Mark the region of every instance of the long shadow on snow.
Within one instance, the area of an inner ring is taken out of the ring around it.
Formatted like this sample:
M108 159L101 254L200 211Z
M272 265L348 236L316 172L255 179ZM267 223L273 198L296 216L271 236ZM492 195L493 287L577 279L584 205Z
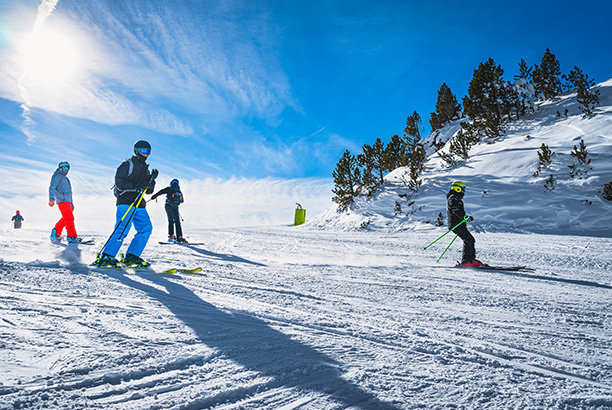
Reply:
M199 340L206 345L219 351L227 358L248 369L272 378L267 388L290 387L320 393L336 401L343 407L355 407L364 409L399 410L399 408L390 403L382 401L372 394L342 378L339 363L310 347L292 339L285 334L272 328L264 320L241 314L235 315L224 312L200 298L189 289L165 277L146 275L146 279L164 287L168 293L151 286L135 281L121 273L117 275L108 275L125 285L141 291L162 304L179 319L193 330ZM202 398L191 404L197 408L206 408L228 398L207 397Z
M563 278L538 275L530 274L521 272L509 271L495 271L488 271L502 274L510 276L521 277L540 280L544 280L556 282L566 283L584 286L588 286L593 287L607 289L612 289L611 285L602 284L595 282L583 280L579 280Z
M214 259L219 260L230 262L244 263L259 266L266 266L260 263L248 260L235 255L217 253L199 248L195 247L191 245L187 244L188 245L183 245L206 257Z

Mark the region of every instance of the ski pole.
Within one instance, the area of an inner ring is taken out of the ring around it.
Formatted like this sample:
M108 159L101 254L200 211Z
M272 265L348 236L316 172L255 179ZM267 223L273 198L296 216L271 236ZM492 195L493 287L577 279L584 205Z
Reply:
M137 210L140 203L143 198L146 191L146 189L144 189L141 194L139 199L135 206L133 211L126 223L122 231L117 240L117 242L119 242L130 222L136 211ZM129 210L133 204L132 204L126 213L130 211Z
M443 257L446 252L457 238L459 236L455 236L451 242L446 248L442 254L437 260L436 263L438 263L442 257Z
M467 223L467 221L468 220L464 219L462 221L435 240L424 248L422 249L425 250L426 250L431 246L444 237L444 236L453 231L460 225L463 223Z
M143 190L139 197L137 197L117 224L109 237L100 251L99 254L103 253L103 251L110 240L130 210L134 205L138 206L146 190ZM138 201L137 205L136 201Z

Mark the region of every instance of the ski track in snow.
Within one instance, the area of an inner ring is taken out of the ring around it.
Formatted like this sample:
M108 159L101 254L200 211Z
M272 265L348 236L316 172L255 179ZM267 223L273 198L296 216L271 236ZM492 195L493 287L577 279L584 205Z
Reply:
M162 275L154 272L105 270L87 266L106 237L95 233L96 246L60 246L46 243L46 231L5 232L0 243L0 408L207 409L337 409L480 408L612 408L612 358L610 351L612 304L612 238L523 234L476 234L478 257L494 265L526 264L535 272L490 272L440 268L434 263L444 246L421 249L440 234L439 230L393 233L312 231L304 227L266 227L193 231L189 240L206 245L161 246L152 238L143 256L151 261L158 272L174 266L203 267L201 274ZM439 265L453 265L461 250L457 244Z

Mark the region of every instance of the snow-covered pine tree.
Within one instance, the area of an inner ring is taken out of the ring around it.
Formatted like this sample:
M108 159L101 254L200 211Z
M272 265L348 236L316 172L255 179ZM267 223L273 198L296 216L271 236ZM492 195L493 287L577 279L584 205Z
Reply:
M358 193L356 187L361 184L361 173L358 167L356 158L351 154L349 150L346 150L337 164L333 174L334 183L335 187L332 190L335 196L331 199L338 204L338 211L343 211L353 202L354 198Z
M588 75L584 73L581 69L574 65L574 69L570 71L569 76L563 76L563 78L567 80L567 87L571 90L576 90L577 94L577 101L579 104L579 108L583 113L584 117L592 115L594 108L599 105L599 97L600 93L599 90L593 90L592 87L595 82L593 79L589 79Z
M560 79L561 73L560 64L553 53L547 48L541 62L541 66L535 65L533 72L533 82L537 95L542 97L542 99L549 99L551 100L561 93L562 89L562 84Z
M433 132L434 131L442 128L451 121L460 118L461 112L461 107L456 97L446 83L443 83L438 92L437 99L435 107L435 111L431 113L430 124Z
M514 112L517 120L528 113L534 111L535 109L533 102L536 94L532 79L532 67L528 67L524 59L521 59L519 66L520 73L514 76L514 82L508 85L510 96L510 111ZM508 115L510 119L511 115L509 111Z

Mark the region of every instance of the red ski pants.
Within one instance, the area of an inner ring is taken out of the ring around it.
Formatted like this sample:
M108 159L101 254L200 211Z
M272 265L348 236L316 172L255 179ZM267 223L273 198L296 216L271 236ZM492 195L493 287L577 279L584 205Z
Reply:
M77 237L77 233L75 228L74 217L72 209L72 202L62 202L57 204L62 216L62 218L56 223L55 228L57 235L61 235L62 231L65 227L67 232L67 236L73 238Z

